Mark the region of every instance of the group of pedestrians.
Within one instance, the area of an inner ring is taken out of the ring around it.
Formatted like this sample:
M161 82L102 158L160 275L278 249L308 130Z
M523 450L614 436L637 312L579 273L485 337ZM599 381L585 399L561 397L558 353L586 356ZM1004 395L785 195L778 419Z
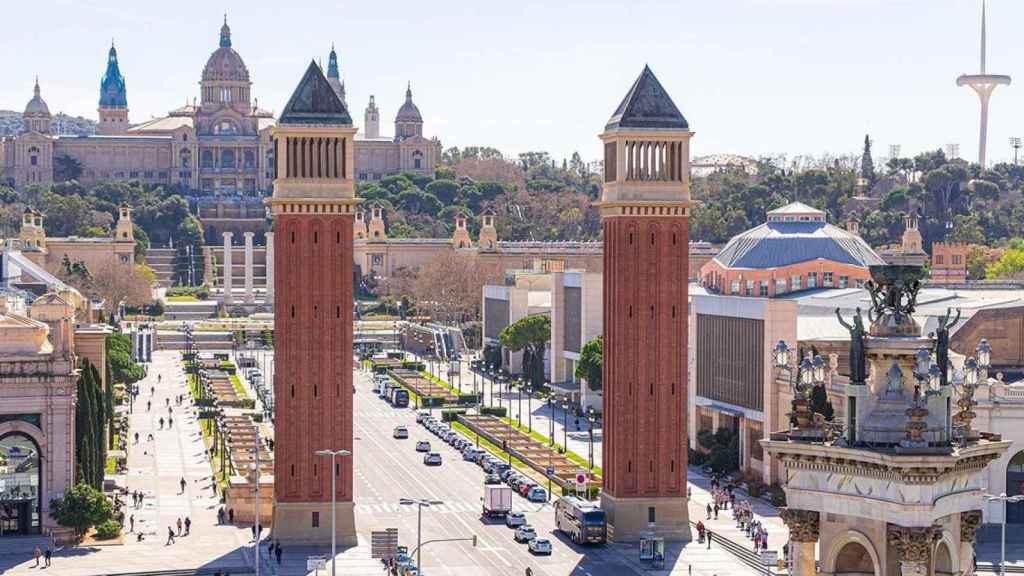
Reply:
M43 558L44 563L42 567L44 568L51 567L52 553L50 546L46 547L45 551L41 550L39 546L37 545L34 550L35 563L34 567L40 567L40 559Z
M183 521L181 517L178 518L176 523L177 533L175 533L173 526L168 526L168 537L166 545L170 545L176 543L176 537L181 537L190 535L191 522L190 518L186 516Z

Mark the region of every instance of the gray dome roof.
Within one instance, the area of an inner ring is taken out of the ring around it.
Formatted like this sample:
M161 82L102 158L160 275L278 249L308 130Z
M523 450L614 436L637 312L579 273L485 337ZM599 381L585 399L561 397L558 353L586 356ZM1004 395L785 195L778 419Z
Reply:
M24 115L50 116L50 112L46 103L41 97L39 84L37 78L34 89L34 96L28 103L25 108Z
M406 100L399 110L396 118L396 122L423 122L421 114L417 106L412 101L411 85L407 87L406 96Z
M827 223L824 212L798 202L793 203L768 212L766 223L739 234L731 239L715 258L723 267L761 269L776 268L819 259L865 267L884 263L882 259L860 236Z
M232 49L231 34L225 15L225 20L220 32L219 47L209 58L204 68L202 76L202 81L249 81L249 73L240 55Z

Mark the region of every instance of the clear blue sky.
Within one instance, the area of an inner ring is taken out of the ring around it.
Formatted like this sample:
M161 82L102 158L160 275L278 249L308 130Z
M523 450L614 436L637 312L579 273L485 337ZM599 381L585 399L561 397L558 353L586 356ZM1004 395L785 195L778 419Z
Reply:
M377 95L384 132L389 134L408 79L425 120L425 135L438 135L445 146L491 145L510 153L543 149L560 158L577 150L590 160L600 153L596 136L644 64L648 62L696 131L692 153L788 154L857 153L865 133L871 133L878 157L886 155L890 144L901 144L904 156L956 142L965 158L976 158L979 107L972 91L954 86L957 74L978 72L980 0L770 0L468 1L211 1L38 0L5 4L0 109L21 110L30 97L33 78L38 73L50 111L95 117L99 83L111 37L116 40L133 123L161 114L197 95L202 65L216 46L223 12L227 12L235 46L248 64L260 106L279 112L312 56L325 61L332 41L338 49L353 117L360 126L369 94ZM988 0L988 72L1013 75L1017 84L1024 83L1024 49L1015 25L1024 22L1024 1ZM1012 157L1007 138L1024 133L1021 85L1000 88L992 99L988 155L993 162Z

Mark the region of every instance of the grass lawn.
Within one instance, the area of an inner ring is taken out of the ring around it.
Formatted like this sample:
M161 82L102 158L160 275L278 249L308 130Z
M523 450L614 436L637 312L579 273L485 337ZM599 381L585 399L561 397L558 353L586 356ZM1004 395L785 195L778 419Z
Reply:
M237 374L232 374L228 376L232 383L236 393L240 399L247 399L248 395Z
M167 296L166 298L168 302L200 302L200 299L195 296L189 295L177 295L173 296Z

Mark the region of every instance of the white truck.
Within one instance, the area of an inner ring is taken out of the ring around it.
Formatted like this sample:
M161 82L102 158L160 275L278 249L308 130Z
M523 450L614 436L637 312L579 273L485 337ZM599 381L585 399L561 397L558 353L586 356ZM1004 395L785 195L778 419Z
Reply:
M495 517L505 517L512 509L512 488L505 485L484 485L483 510L483 515L488 518Z

